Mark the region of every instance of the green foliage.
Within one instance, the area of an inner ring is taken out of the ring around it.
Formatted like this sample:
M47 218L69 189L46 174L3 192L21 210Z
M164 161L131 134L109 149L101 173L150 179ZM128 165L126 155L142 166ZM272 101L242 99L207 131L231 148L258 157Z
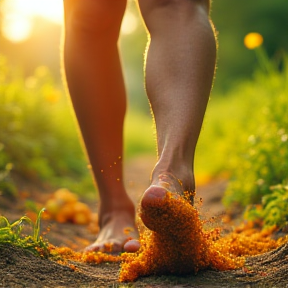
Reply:
M6 163L8 162L4 160L1 164L0 167L0 195L5 197L8 198L15 198L18 196L18 192L17 190L11 181L9 177L9 174L13 166L11 163ZM0 156L1 160L5 159L6 157L6 155L0 151Z
M288 59L284 58L285 64L282 71L278 71L271 61L269 68L265 64L265 71L261 70L256 73L253 81L247 82L237 87L238 91L232 90L245 103L246 107L242 112L243 117L232 130L236 132L238 143L232 149L234 156L229 152L232 159L230 168L234 170L232 179L229 184L224 199L224 204L232 210L235 204L244 209L247 205L254 204L264 204L262 214L265 224L273 224L282 225L283 221L280 219L288 210L284 210L280 213L280 208L276 211L276 203L280 204L279 195L286 190L282 187L279 191L277 184L287 183L288 177L287 173L288 169L288 103L287 99L288 91ZM250 209L249 216L255 214L257 210ZM238 135L238 132L243 135Z
M249 220L255 221L255 220L259 221L263 221L264 227L269 227L275 225L279 227L282 227L288 224L288 186L278 184L278 185L270 187L270 193L262 197L262 201L261 205L249 205L245 213L244 217Z
M130 111L126 117L125 126L125 153L128 158L136 155L140 153L143 154L156 154L156 143L154 138L153 140L153 131L156 131L153 127L152 117L142 112Z
M40 222L41 216L45 209L42 209L39 213L35 224L33 224L30 218L26 216L21 217L20 219L10 224L6 217L0 215L0 242L1 244L5 243L14 245L30 251L35 254L46 257L49 255L48 243L41 238L40 233ZM33 235L24 235L22 232L24 225L28 225L27 224L33 227Z
M222 0L220 1L212 1L212 6L211 17L215 25L218 32L219 47L218 54L218 70L215 85L215 89L219 91L223 90L227 91L240 79L246 79L252 76L255 70L259 65L257 59L253 53L245 48L243 42L244 36L250 32L259 32L264 38L264 46L269 56L275 59L281 57L279 51L288 51L288 37L283 37L286 33L288 22L288 6L286 0L265 1L261 0L245 1L240 1Z
M1 96L0 101L0 163L0 186L6 185L10 170L13 167L12 171L29 180L36 181L48 182L53 185L61 185L63 181L69 182L72 189L74 181L76 183L81 182L81 178L88 177L87 161L84 155L79 139L72 113L72 110L65 97L63 91L55 87L53 80L47 68L43 67L38 67L32 76L24 78L20 72L15 69L9 68L3 56L0 59L0 76L1 80L0 89ZM93 190L93 184L90 176L90 184L89 189Z
M20 72L8 66L4 57L0 57L0 176L0 190L2 196L17 197L17 192L9 175L11 171L23 177L27 180L45 182L58 187L65 187L79 194L94 194L95 189L90 171L87 167L88 161L83 151L72 108L63 91L57 88L47 68L43 67L37 68L32 76L24 78ZM155 148L151 117L143 113L129 112L125 124L125 153L128 158L139 153L155 153Z
M243 86L239 90L242 94L242 101L246 102L247 108L243 111L246 116L233 131L241 131L245 138L239 139L239 143L235 149L237 157L234 160L234 167L235 171L232 179L226 192L225 203L228 206L234 203L237 203L244 207L249 204L256 204L261 202L262 196L270 193L270 187L281 183L287 179L288 163L288 103L287 99L288 91L288 64L286 58L286 64L283 71L279 72L274 69L270 70L268 74L263 72L258 72L255 77L254 81Z

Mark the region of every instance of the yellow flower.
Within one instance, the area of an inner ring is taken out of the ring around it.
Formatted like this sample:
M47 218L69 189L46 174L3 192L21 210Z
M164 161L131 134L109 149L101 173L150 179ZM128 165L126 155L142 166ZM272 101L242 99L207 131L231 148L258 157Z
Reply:
M263 38L261 34L255 32L251 32L246 35L244 39L244 45L249 49L254 49L262 45L263 41Z

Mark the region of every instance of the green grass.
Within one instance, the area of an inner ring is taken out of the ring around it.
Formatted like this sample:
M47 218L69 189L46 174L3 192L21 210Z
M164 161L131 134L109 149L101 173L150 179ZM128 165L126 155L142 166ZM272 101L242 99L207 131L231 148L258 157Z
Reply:
M17 246L29 251L37 255L44 257L48 257L49 253L48 242L44 241L40 234L40 224L41 216L45 209L41 209L39 213L35 224L31 221L31 219L26 216L21 217L20 219L10 224L8 220L5 216L0 216L0 244L9 244ZM31 235L26 235L23 233L23 229L27 225L33 227Z

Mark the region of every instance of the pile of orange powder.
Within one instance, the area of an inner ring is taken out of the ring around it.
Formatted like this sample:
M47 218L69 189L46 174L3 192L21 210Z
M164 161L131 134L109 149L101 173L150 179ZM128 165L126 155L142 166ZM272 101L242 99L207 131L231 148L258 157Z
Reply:
M85 253L75 252L68 248L53 248L54 253L64 260L63 265L68 260L90 263L113 262L117 262L121 261L121 268L119 277L119 281L124 282L131 282L142 276L168 274L190 274L205 269L210 269L222 271L234 269L242 267L245 263L245 257L260 254L275 249L287 241L286 237L274 240L270 237L274 230L259 231L253 229L253 225L245 225L236 229L231 233L225 236L220 235L220 228L203 229L204 221L200 219L198 210L181 197L176 197L168 193L166 197L164 205L162 201L161 209L156 209L148 211L149 215L153 222L156 232L151 231L144 227L140 228L140 240L141 246L140 250L135 253L124 253L120 256L113 256L99 252L95 253L93 252Z
M122 254L122 261L119 281L135 281L139 276L169 274L189 274L208 268L221 271L235 269L243 266L245 262L245 257L262 253L269 251L278 247L285 242L285 239L274 240L269 237L273 231L258 232L250 227L245 227L237 229L233 232L224 237L219 236L221 231L218 227L207 231L203 230L203 221L200 219L198 210L181 197L176 198L171 194L168 193L165 200L165 205L162 205L161 209L153 209L148 212L157 228L157 232L153 232L143 227L140 237L141 249L136 253L126 253Z

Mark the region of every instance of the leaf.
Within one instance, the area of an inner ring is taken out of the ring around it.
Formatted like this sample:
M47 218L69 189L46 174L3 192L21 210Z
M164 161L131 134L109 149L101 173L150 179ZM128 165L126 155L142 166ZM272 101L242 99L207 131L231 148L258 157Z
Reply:
M3 216L0 216L0 231L2 229L1 226L3 227L10 227L10 224L7 218ZM4 225L2 226L2 222Z
M37 218L34 228L34 231L33 238L35 242L39 242L40 232L40 227L41 217L42 213L47 209L43 208L39 211Z

